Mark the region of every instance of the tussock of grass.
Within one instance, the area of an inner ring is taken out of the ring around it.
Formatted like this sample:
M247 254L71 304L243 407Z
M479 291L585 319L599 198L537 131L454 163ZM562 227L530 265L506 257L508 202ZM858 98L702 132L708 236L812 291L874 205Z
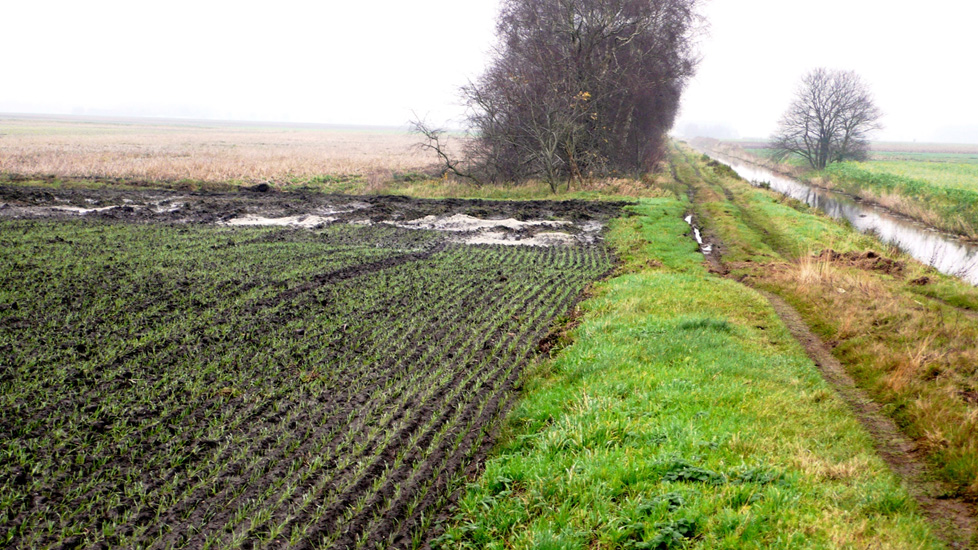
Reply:
M675 198L647 199L615 223L609 238L625 261L624 273L595 287L595 296L582 304L584 320L574 333L576 340L528 381L526 396L511 415L506 437L480 479L463 496L458 514L436 545L445 548L821 548L844 547L937 548L911 501L873 451L870 440L791 337L763 298L740 284L707 274L679 215L690 206Z

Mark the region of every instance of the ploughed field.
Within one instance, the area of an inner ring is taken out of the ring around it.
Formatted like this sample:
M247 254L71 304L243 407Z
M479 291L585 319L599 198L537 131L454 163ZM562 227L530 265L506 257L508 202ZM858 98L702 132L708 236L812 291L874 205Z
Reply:
M241 227L193 222L120 221L119 209L0 221L0 545L11 548L132 547L158 548L295 547L410 547L421 541L434 516L471 474L490 445L494 427L516 395L522 371L552 327L592 281L609 271L613 260L599 238L542 246L467 245L451 233L379 223L324 223L313 228L268 226ZM601 222L617 212L618 206L506 203L500 210ZM485 211L487 203L411 201L410 215ZM393 199L381 209L397 219L404 199ZM253 207L234 201L236 217Z

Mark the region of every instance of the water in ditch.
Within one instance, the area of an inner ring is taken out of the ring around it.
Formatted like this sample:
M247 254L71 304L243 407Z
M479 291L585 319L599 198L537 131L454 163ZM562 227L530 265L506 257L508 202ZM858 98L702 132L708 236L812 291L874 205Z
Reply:
M834 218L847 220L853 227L862 232L872 232L884 243L893 244L918 260L934 267L944 273L959 277L978 286L978 247L904 218L896 216L878 207L858 202L847 196L816 188L801 182L739 159L711 151L706 151L709 156L730 166L743 178L756 186L769 186L773 190L806 203L823 211Z

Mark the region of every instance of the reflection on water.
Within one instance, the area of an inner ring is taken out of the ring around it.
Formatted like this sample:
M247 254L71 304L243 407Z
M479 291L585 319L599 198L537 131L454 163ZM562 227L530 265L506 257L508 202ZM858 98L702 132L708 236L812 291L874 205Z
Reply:
M695 239L700 248L702 254L707 255L712 254L712 244L708 243L704 243L700 229L693 224L693 215L688 215L683 219L690 225L693 230Z
M893 244L917 259L934 267L944 273L958 276L974 285L978 285L978 247L966 244L961 241L905 219L899 218L871 205L860 204L842 195L818 189L763 168L718 153L708 152L710 156L734 169L740 176L756 185L769 184L771 189L818 208L835 218L848 220L860 232L873 232L883 242Z

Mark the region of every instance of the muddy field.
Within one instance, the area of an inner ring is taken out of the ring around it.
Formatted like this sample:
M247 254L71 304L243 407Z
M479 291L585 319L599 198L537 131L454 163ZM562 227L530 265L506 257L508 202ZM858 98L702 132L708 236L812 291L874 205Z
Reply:
M506 243L518 244L541 233L560 233L576 237L580 240L593 240L609 218L615 216L625 203L571 200L565 201L495 201L456 199L435 200L386 195L358 196L295 192L279 192L266 185L259 185L239 192L221 193L184 193L166 190L58 189L14 185L0 187L0 219L78 219L143 223L321 227L332 223L365 225L382 224L418 229L431 229L474 237L481 235L491 237L483 244Z
M253 191L227 195L4 188L0 193L0 349L4 350L0 384L0 541L10 548L278 548L412 547L425 539L433 518L478 466L501 416L514 397L522 372L559 315L565 314L589 282L610 271L612 259L600 240L600 227L622 205L566 202L506 203L471 201L429 201L392 197L336 197ZM459 238L501 233L507 244L524 244L545 232L572 235L552 246L465 245ZM291 217L333 218L315 225L235 226L232 220Z

